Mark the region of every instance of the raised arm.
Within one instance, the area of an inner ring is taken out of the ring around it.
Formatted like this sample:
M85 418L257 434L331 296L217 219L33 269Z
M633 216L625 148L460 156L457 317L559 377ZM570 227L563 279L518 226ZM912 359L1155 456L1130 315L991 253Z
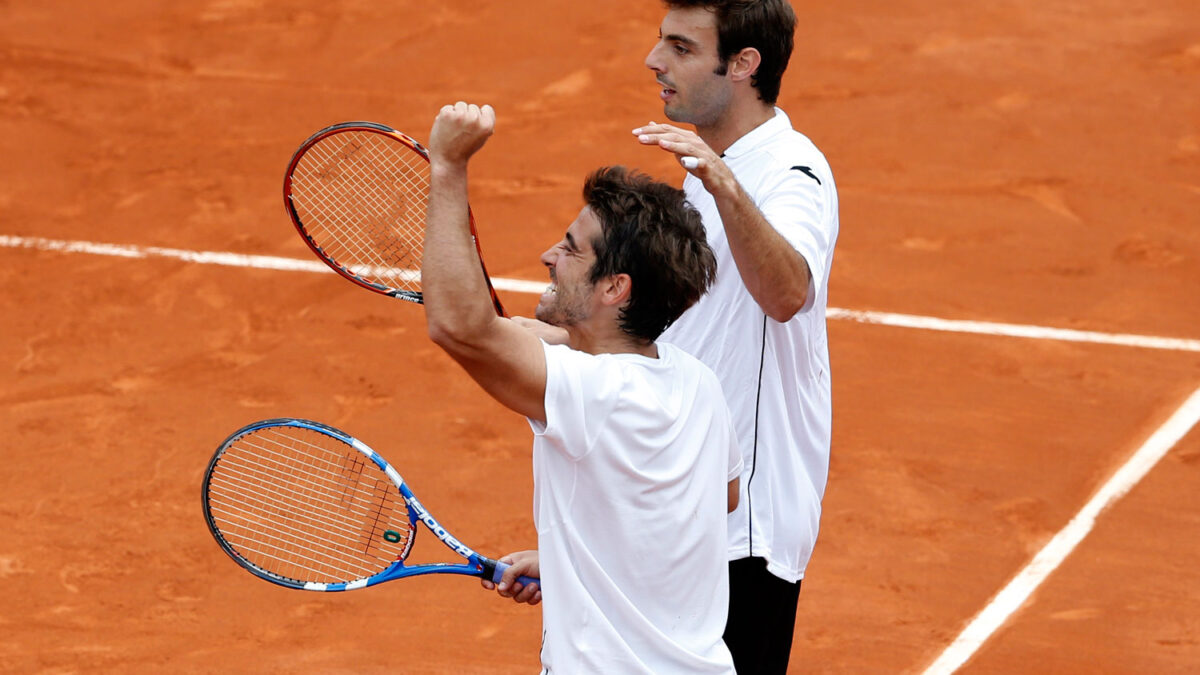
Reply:
M811 274L809 266L802 255L768 222L721 158L696 133L665 124L651 124L634 130L640 143L658 146L681 157L694 157L697 164L688 170L703 182L705 188L713 197L719 211L739 274L748 291L766 314L776 321L785 322L803 308L810 292Z
M461 102L441 109L430 135L431 183L422 266L422 284L429 337L459 363L491 396L510 409L536 420L545 422L546 363L542 343L529 331L495 314L468 225L468 162L494 131L495 115L490 106L479 107Z

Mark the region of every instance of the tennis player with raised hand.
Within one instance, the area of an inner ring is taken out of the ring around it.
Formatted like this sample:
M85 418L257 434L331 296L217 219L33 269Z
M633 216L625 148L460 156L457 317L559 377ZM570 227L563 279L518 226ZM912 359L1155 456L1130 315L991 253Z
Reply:
M538 303L537 317L567 331L566 345L549 345L493 309L471 238L467 215L468 163L492 134L496 118L491 108L460 103L442 108L430 134L431 186L422 272L429 335L495 399L527 418L533 431L534 518L538 537L537 551L514 554L499 586L500 594L537 602L538 590L515 583L517 574L544 580L542 667L547 673L732 673L734 663L721 638L727 606L726 512L735 505L741 463L730 415L713 372L685 352L655 341L659 334L705 292L717 270L697 212L686 204L681 191L618 167L602 168L586 178L583 208L560 241L540 256L552 282Z

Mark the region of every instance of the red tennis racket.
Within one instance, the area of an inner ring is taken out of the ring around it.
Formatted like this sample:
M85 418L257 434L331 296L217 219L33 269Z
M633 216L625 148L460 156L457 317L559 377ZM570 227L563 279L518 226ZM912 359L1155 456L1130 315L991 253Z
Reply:
M297 230L314 253L337 273L365 289L411 302L423 303L420 271L430 179L429 153L418 141L385 125L361 121L336 124L315 133L300 146L289 163L284 182L285 205ZM487 285L498 315L507 316L484 266L473 217L468 207L470 227Z

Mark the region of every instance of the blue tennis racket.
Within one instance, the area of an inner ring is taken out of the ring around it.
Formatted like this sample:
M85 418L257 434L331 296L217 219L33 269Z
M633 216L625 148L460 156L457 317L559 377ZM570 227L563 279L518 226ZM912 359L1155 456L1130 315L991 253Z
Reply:
M240 429L223 442L210 461L203 482L203 508L208 527L219 545L234 561L258 577L286 587L314 591L341 591L367 587L389 580L434 573L464 574L499 581L508 564L481 556L455 538L437 522L407 487L399 473L382 457L360 441L332 427L307 420L284 418L256 422ZM463 563L404 564L414 544L418 521L467 562ZM537 578L519 577L521 584L540 583Z

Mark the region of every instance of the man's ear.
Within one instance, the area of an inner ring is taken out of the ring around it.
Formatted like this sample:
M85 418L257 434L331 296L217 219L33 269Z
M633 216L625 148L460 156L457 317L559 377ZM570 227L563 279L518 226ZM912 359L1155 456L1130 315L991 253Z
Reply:
M728 62L728 73L733 81L740 81L749 79L756 74L757 70L761 63L761 54L756 48L748 47L743 49L738 53L731 56Z
M628 274L621 273L608 276L598 282L601 290L601 300L604 305L611 306L621 306L629 300L632 290L632 280Z

